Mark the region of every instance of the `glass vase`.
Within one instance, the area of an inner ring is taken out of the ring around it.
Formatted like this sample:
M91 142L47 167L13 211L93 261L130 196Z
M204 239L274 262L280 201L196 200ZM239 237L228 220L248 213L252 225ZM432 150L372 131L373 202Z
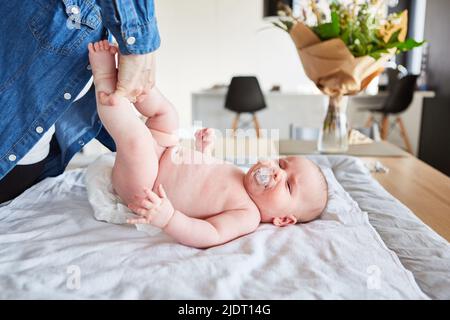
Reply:
M328 106L322 128L319 135L318 144L318 151L322 153L329 153L333 154L340 153L344 153L348 151L348 126L347 113L348 97L344 96L330 96L328 102Z

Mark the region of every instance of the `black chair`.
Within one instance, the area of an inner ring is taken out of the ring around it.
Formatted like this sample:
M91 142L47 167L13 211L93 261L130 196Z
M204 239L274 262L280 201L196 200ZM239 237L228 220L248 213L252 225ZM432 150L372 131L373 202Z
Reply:
M258 81L256 77L233 77L229 86L226 97L225 108L237 113L232 125L233 133L234 135L239 125L240 117L241 113L252 113L252 119L256 132L257 137L260 138L260 126L256 116L256 112L266 108L266 105L264 97Z
M402 74L398 69L389 68L386 72L388 77L388 81L387 90L390 92L394 89L396 85L402 76Z
M378 108L365 109L365 111L369 111L372 113L366 125L366 128L372 126L374 119L374 113L381 113L383 116L381 126L381 139L386 140L389 133L389 115L396 115L396 122L399 126L401 134L408 152L413 153L409 138L403 122L399 114L407 110L413 100L418 75L408 75L397 81L397 82L390 92L382 107Z

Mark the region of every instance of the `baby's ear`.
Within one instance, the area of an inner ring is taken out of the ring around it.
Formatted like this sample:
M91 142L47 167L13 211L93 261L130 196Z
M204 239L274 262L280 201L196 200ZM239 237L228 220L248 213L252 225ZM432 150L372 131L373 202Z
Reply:
M277 217L273 219L272 223L276 226L280 227L284 227L292 224L296 224L297 222L297 218L293 215L288 215L290 216L281 217Z

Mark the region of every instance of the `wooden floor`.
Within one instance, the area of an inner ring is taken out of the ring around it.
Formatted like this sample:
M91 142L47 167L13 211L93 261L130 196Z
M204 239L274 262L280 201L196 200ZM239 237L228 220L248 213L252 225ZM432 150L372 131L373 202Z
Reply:
M431 167L413 156L406 157L360 158L364 161L371 161L378 160L384 165L390 169L389 174L374 173L373 176L385 189L409 208L425 223L450 242L450 178Z

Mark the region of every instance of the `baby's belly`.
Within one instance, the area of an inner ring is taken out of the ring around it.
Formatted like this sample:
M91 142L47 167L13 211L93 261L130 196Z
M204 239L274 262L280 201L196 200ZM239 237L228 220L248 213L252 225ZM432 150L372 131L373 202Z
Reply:
M234 209L238 206L243 205L250 200L243 185L243 180L244 174L241 170L234 166L204 155L199 152L188 149L175 147L167 149L160 159L158 175L154 187L155 191L160 183L163 185L168 197L171 201L175 209L180 211L191 217L206 218L217 214L226 210Z

